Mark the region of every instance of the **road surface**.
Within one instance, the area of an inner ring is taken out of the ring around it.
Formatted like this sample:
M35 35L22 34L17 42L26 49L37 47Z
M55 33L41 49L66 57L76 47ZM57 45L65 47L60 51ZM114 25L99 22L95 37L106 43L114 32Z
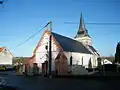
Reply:
M116 89L120 86L119 85L120 82L116 81L118 82L113 81L109 80L111 81L104 81L90 80L78 79L58 78L53 78L51 79L40 76L36 77L38 76L31 76L27 77L23 76L16 76L14 72L3 72L6 74L1 74L0 76L4 78L5 78L5 81L6 79L8 85L17 87L21 89L22 90L118 90Z

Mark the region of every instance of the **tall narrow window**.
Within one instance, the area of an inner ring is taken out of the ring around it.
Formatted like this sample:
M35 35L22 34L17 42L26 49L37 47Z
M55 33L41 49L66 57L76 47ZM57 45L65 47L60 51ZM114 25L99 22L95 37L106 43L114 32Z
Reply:
M48 46L46 44L45 49L48 50Z
M70 58L70 66L72 66L72 55Z
M92 64L91 59L90 57L88 64L88 68L92 68Z
M82 65L83 67L83 56L81 59Z
M98 66L101 66L101 58L97 58Z

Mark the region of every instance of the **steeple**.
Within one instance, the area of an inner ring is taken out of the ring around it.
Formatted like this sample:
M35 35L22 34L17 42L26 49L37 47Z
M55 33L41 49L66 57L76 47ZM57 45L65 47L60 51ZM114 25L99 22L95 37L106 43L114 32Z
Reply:
M80 22L79 27L79 31L84 29L85 28L85 25L84 20L81 12ZM82 27L83 29L81 29Z
M81 12L80 21L79 27L76 37L86 36L90 36L88 34L87 28L86 30L84 21L83 17Z

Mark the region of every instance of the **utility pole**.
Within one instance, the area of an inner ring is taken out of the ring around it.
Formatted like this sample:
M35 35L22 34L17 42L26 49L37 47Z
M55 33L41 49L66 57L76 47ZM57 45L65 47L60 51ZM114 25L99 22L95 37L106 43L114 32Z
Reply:
M103 61L103 72L105 77L105 65L104 67L105 63L104 65L104 58Z
M52 21L49 22L50 26L50 31L49 44L49 76L51 79L52 75L51 71L52 65L51 66L52 59L52 51L51 53L52 47L52 42L51 44L52 38L52 33L51 35L52 31Z

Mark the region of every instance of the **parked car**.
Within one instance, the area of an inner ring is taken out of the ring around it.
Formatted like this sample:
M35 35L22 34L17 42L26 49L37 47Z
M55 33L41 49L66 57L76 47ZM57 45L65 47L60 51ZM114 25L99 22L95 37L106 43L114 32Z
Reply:
M5 71L6 69L7 68L3 65L0 65L0 70Z
M9 70L14 68L14 66L10 65L0 65L0 70L3 71Z

